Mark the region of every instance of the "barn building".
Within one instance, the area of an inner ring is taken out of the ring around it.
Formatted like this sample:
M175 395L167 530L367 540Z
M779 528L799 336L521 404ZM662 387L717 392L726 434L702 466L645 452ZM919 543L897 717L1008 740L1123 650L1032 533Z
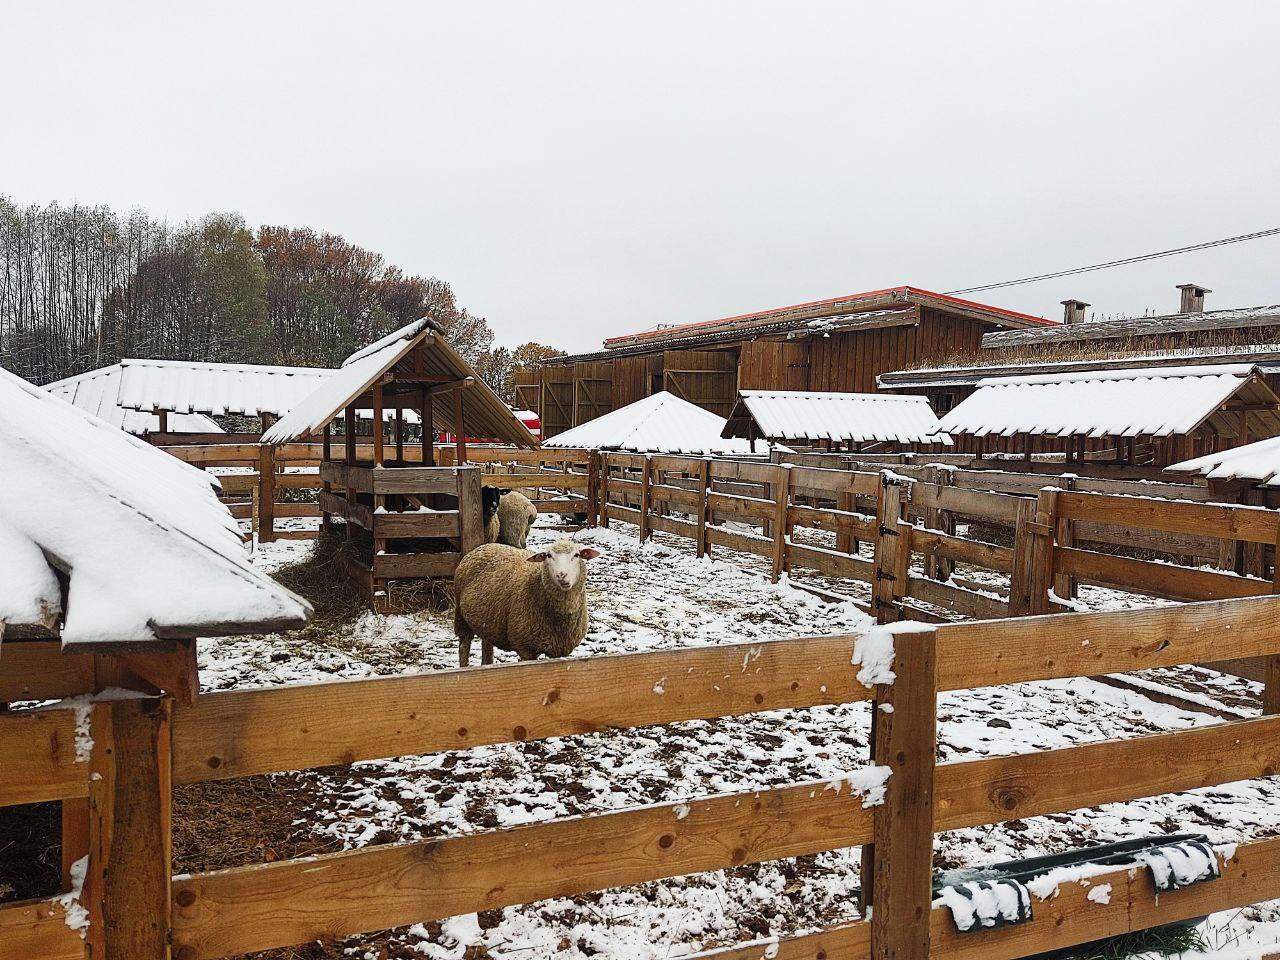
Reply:
M878 373L975 355L988 332L1059 326L1054 321L906 286L900 286L721 319L671 326L608 339L600 351L549 359L517 386L517 401L540 414L544 436L550 437L663 390L726 418L730 415L740 390L777 390L867 392L875 390Z

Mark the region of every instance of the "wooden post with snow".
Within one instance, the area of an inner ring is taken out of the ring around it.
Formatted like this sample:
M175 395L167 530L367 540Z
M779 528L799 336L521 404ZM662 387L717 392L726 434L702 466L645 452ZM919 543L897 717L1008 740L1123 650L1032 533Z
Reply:
M600 460L600 492L599 496L600 512L600 526L608 530L610 521L609 514L609 493L610 455L606 452L601 452L599 456Z
M712 460L708 456L702 460L699 470L700 491L697 510L695 539L696 545L696 554L699 558L710 555L711 549L707 537L707 530L709 507L709 497L711 489L711 478Z
M643 453L639 524L639 538L642 543L650 538L651 534L649 513L651 509L651 460L649 455Z
M258 511L259 541L263 543L273 542L275 538L274 528L276 485L275 447L262 443L259 447L259 498Z
M92 709L89 803L89 855L80 902L89 910L88 952L96 960L164 960L168 958L171 920L171 702L168 698L146 697L95 703Z
M1010 617L1025 616L1030 613L1031 602L1032 559L1035 516L1037 504L1029 499L1020 499L1017 505L1014 524L1014 541L1008 613Z
M775 505L772 526L772 558L771 572L773 582L778 582L788 566L787 549L787 540L790 529L788 520L792 488L791 465L777 465L777 478L773 484L773 490Z
M1075 522L1069 518L1059 517L1056 521L1054 535L1056 545L1069 548L1075 545ZM1054 592L1063 599L1073 599L1077 596L1078 586L1075 578L1067 574L1060 574L1055 571L1052 580ZM1078 479L1075 474L1066 474L1060 478L1059 484L1065 491L1075 491Z
M877 501L877 535L874 554L874 581L872 585L872 611L878 623L889 623L901 619L901 612L897 603L898 597L906 595L907 583L899 582L907 565L909 544L905 543L900 528L905 511L905 480L885 469L880 474L881 483Z
M1028 528L1032 534L1029 588L1030 586L1028 612L1033 615L1052 613L1055 608L1050 599L1050 593L1055 583L1055 538L1058 525L1057 492L1053 490L1041 490L1037 500L1034 524Z
M873 846L863 854L863 906L871 905L871 960L926 960L930 952L930 923L932 912L932 873L937 725L937 629L914 623L882 628L892 631L894 680L875 685L872 706L871 760L876 766L889 768L882 802L873 811Z

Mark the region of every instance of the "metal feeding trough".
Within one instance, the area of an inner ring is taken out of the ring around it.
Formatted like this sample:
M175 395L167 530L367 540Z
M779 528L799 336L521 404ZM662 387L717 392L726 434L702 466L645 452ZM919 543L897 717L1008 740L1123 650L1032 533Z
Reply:
M934 897L950 908L958 931L970 934L1031 921L1037 897L1032 894L1035 879L1059 872L1066 883L1072 881L1072 869L1095 866L1148 868L1158 893L1216 879L1220 874L1217 856L1205 836L1200 834L1179 834L1080 848L1056 855L1017 860L975 869L937 873L933 886ZM1043 958L1066 956L1092 950L1107 940L1101 940L1038 956ZM1207 919L1203 916L1148 929L1168 931L1191 929Z

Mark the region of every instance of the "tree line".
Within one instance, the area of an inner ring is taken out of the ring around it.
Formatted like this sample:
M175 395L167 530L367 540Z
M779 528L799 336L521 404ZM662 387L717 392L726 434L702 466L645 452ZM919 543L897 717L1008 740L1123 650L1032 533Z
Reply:
M266 226L251 230L240 215L220 213L174 227L137 210L121 215L107 206L17 205L0 195L0 365L35 383L46 383L132 357L333 367L356 349L424 315L439 324L455 347L508 402L513 402L516 371L563 352L531 341L514 348L498 346L486 320L460 307L447 281L406 274L377 253L360 247L337 235L304 227Z

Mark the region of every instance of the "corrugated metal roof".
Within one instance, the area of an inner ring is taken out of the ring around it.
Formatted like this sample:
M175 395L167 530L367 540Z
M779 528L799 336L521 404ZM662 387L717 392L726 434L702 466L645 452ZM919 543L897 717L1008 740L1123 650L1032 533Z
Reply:
M214 478L6 371L0 370L0 534L0 609L13 626L46 628L61 618L63 646L85 649L186 636L210 636L302 625L311 607L253 566L240 539L238 525L217 498ZM42 572L36 567L36 556L50 569L53 557L69 579L65 610L50 585L51 569Z
M1237 480L1252 481L1262 486L1280 487L1280 436L1267 439L1175 464L1165 468L1166 472L1197 474L1208 479Z
M1107 436L1166 436L1192 432L1237 393L1247 392L1253 402L1275 404L1278 398L1258 379L1254 365L1235 365L1153 368L1133 370L1092 371L983 379L973 394L940 419L939 429L951 434L1012 436L1017 434L1096 437ZM1274 412L1259 411L1254 422L1265 422L1269 429L1280 422ZM1234 423L1226 426L1234 433Z
M443 382L471 379L474 385L462 391L464 427L468 436L499 441L523 447L537 447L537 440L509 408L447 341L438 327L427 318L423 318L354 353L344 361L341 369L323 381L262 436L263 443L278 444L318 433L351 403L359 398L385 373L398 369L420 342L423 368L415 374ZM450 432L455 428L452 405L432 403L432 426L442 432Z
M938 431L938 420L925 397L862 393L743 390L724 430L726 436L748 437L748 420L754 421L759 436L772 440L805 441L933 443L950 441Z
M543 442L543 447L629 451L640 453L661 453L677 455L701 455L717 453L745 454L750 452L748 441L738 439L726 439L721 436L727 420L664 390L573 428Z
M198 413L220 416L230 414L283 416L334 372L330 369L230 363L218 363L141 359L124 359L120 365L122 374L118 402L122 407L140 411L165 410L183 414Z
M120 404L121 364L115 364L48 384L44 389L96 417L131 434L142 435L159 430L159 418L154 414L126 408ZM168 428L170 432L191 433L222 433L222 429L211 418L198 414L175 414L168 417Z

